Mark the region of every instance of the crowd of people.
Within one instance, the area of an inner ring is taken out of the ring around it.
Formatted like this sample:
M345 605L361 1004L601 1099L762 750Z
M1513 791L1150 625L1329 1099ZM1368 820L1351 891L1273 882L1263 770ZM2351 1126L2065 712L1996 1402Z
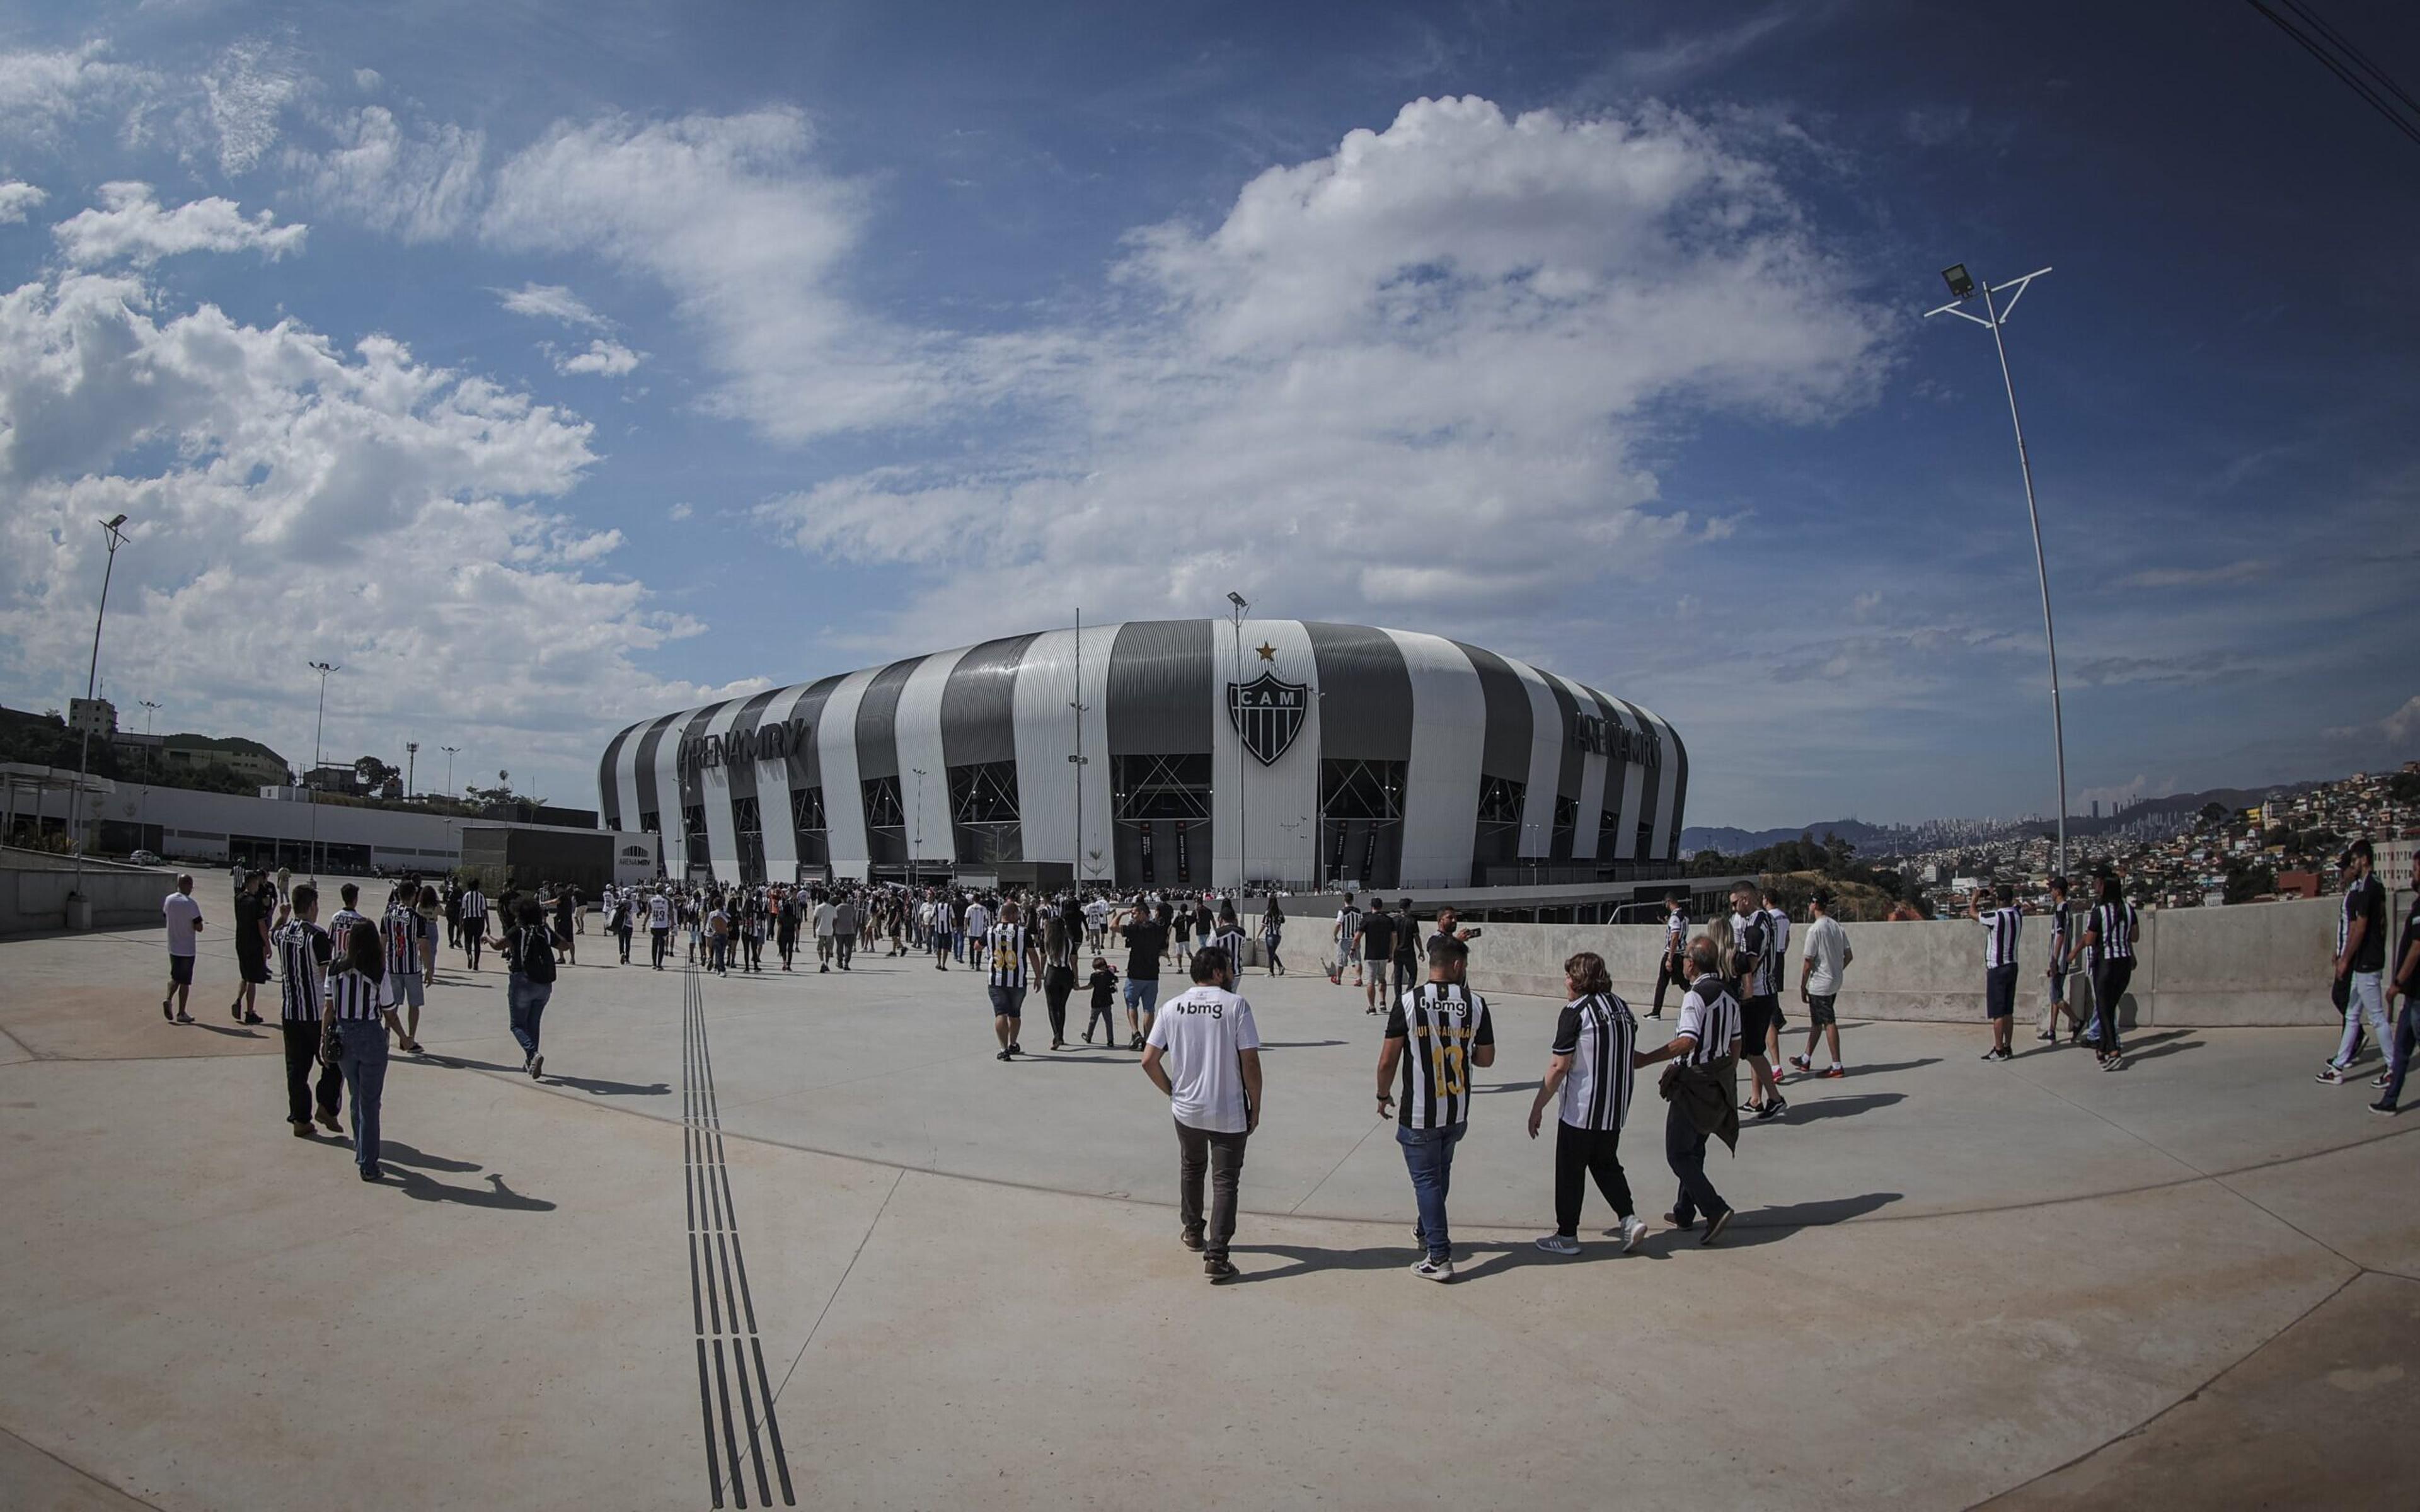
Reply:
M1024 1056L1022 1018L1030 988L1042 987L1052 1052L1069 1049L1067 1006L1079 984L1089 993L1082 1043L1140 1052L1142 1072L1169 1097L1179 1143L1180 1235L1213 1281L1227 1279L1246 1144L1260 1122L1264 1083L1257 1027L1240 981L1255 952L1265 974L1283 976L1284 903L1270 895L1251 920L1231 896L900 885L652 884L608 887L593 901L572 886L506 890L491 902L473 880L395 880L375 918L349 882L323 924L318 887L259 872L238 877L233 928L240 980L229 1015L257 1026L256 988L278 981L289 1125L298 1138L345 1131L338 1112L349 1101L354 1158L363 1180L379 1181L380 1093L390 1051L417 1056L427 990L438 981L441 939L475 974L485 949L504 955L509 1021L529 1077L543 1079L542 1017L594 909L624 966L644 931L650 969L679 965L721 976L804 970L846 973L869 955L982 973L1000 1061ZM1623 1252L1645 1234L1619 1153L1637 1072L1656 1065L1676 1196L1665 1221L1714 1243L1734 1214L1705 1173L1709 1139L1735 1147L1742 1117L1778 1119L1790 1076L1843 1077L1837 1004L1854 956L1824 890L1814 891L1801 933L1774 891L1743 880L1730 892L1730 909L1694 933L1681 894L1669 894L1650 1019L1681 989L1673 1035L1649 1047L1601 956L1583 950L1564 962L1566 999L1528 1119L1533 1140L1555 1107L1555 1230L1535 1242L1547 1253L1575 1255L1585 1188L1592 1181L1612 1209ZM1494 1064L1497 1035L1485 998L1466 985L1470 944L1483 933L1443 907L1424 928L1410 901L1346 896L1328 926L1327 980L1361 993L1367 1013L1385 1017L1375 1074L1378 1116L1393 1119L1415 1201L1416 1274L1442 1282L1454 1276L1448 1207L1454 1150L1468 1125L1472 1072ZM2364 841L2351 848L2334 969L2344 1040L2319 1079L2342 1084L2370 1034L2386 1058L2375 1111L2393 1114L2420 1027L2420 903L2406 921L2389 986L2383 895ZM2102 871L2083 911L2071 910L2066 878L2050 882L2048 980L2039 1040L2092 1043L2103 1071L2124 1065L2117 1009L2131 981L2139 919L2118 875ZM2024 907L2004 887L1967 910L1981 928L1989 1062L2009 1060ZM195 939L206 926L188 874L164 903L171 969L163 1016L188 1024ZM1801 933L1796 997L1807 1016L1804 1052L1784 1056L1784 999L1792 934ZM1191 980L1163 1004L1160 976L1172 966ZM1751 1076L1745 1101L1734 1101L1739 1061ZM2400 1018L2388 1021L2387 994L2404 997Z

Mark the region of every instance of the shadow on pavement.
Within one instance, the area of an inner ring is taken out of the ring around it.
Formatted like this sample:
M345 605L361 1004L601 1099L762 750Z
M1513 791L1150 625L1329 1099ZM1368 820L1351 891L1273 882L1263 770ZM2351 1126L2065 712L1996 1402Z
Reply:
M181 1026L202 1028L211 1033L232 1038L258 1040L266 1037L255 1028L232 1025L221 1026L197 1017L193 1024Z
M639 1084L560 1074L546 1074L536 1079L540 1085L562 1085L595 1095L611 1096L649 1096L669 1095L668 1083ZM445 1055L431 1052L421 1059L449 1067L521 1076L527 1075L522 1067L483 1061L458 1055Z
M1826 1227L1859 1218L1902 1199L1902 1193L1887 1192L1794 1204L1774 1205L1739 1212L1715 1248L1751 1247L1779 1242L1806 1228ZM1697 1238L1692 1234L1684 1236L1693 1246Z
M450 1158L429 1154L403 1142L382 1138L380 1144L381 1163L390 1161L405 1165L425 1169L458 1173L474 1171L480 1168L478 1163L457 1161Z
M1268 1049L1318 1048L1342 1046L1349 1043L1349 1041L1329 1039L1311 1041L1264 1041L1260 1048Z
M1783 1123L1799 1124L1821 1119L1853 1117L1905 1101L1906 1094L1891 1092L1860 1094L1806 1102L1791 1102L1776 1120ZM1752 1126L1754 1121L1751 1117L1743 1116L1743 1127Z
M1473 1095L1483 1095L1520 1091L1534 1091L1542 1086L1541 1080L1531 1080L1472 1088Z
M486 1189L445 1184L408 1168L398 1173L400 1190L407 1196L420 1201L448 1202L468 1206L517 1211L552 1211L556 1204L513 1192L500 1175L490 1174L485 1178L489 1186Z
M1935 1057L1899 1062L1865 1065L1850 1064L1844 1066L1844 1080L1865 1075L1885 1074L1920 1069L1940 1063L1940 1057Z

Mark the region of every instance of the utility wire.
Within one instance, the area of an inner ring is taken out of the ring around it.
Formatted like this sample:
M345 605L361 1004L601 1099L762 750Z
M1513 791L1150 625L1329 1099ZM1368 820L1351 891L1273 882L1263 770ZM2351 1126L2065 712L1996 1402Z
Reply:
M2261 0L2246 0L2251 7L2285 33L2415 144L2420 144L2420 125L2397 110L2396 105L2323 46ZM2362 58L2362 66L2381 79L2397 97L2407 100L2411 98L2380 70ZM2281 4L2292 5L2298 15L2304 14L2304 8L2290 0L2280 0Z
M2287 8L2313 27L2327 41L2413 112L2420 113L2420 100L2400 87L2391 76L2302 0L2281 0Z

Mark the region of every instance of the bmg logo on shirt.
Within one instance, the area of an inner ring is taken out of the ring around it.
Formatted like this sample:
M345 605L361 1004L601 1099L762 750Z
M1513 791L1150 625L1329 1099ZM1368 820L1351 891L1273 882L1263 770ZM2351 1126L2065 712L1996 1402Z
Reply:
M1187 1014L1206 1014L1216 1020L1223 1018L1223 1003L1179 1000L1170 1006L1177 1012Z

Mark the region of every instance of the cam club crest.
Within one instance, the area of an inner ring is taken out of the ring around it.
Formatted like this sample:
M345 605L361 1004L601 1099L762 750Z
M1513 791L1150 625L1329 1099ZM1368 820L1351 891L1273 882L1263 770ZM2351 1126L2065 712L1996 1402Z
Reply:
M1308 685L1284 682L1272 671L1264 671L1249 683L1227 685L1227 704L1230 717L1240 735L1243 746L1264 765L1272 765L1289 749L1306 718Z

